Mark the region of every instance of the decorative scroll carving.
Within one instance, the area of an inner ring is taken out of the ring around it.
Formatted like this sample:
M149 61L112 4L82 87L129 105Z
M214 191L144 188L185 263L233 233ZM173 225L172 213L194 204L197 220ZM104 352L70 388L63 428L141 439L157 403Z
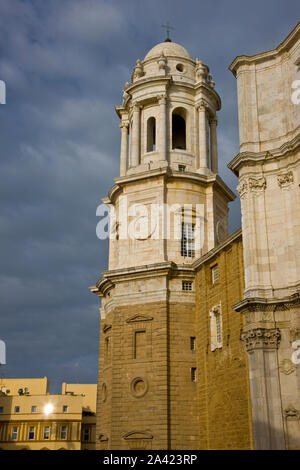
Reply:
M266 181L265 177L261 177L257 178L249 177L248 182L250 191L261 191L265 190L266 186Z
M279 346L281 336L279 328L270 329L262 328L254 328L256 329L251 329L241 334L241 340L245 342L247 351L250 351L256 349L277 349Z
M237 185L237 190L240 196L240 198L243 198L246 194L248 190L248 185L246 180L242 180L238 186Z
M299 410L296 409L293 405L289 405L288 407L284 409L284 417L287 419L299 419Z
M288 172L280 174L277 178L278 184L281 188L286 187L293 183L294 181L293 171L288 171Z
M205 100L201 99L197 105L196 104L196 109L199 111L205 111L210 108L209 107Z
M246 180L246 178L241 181L237 188L238 193L240 194L240 198L242 198L249 192L261 193L261 192L265 190L266 186L266 181L265 177L259 177L257 178L251 177L247 178Z

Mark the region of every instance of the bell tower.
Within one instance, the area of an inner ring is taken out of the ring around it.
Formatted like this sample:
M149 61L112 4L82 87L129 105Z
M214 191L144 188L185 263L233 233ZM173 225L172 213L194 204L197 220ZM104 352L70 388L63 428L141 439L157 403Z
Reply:
M111 209L109 260L108 270L92 289L102 299L98 393L97 442L98 449L197 449L200 426L198 419L197 362L195 351L197 344L194 316L195 295L193 262L224 240L228 234L228 204L235 196L218 175L217 114L221 107L221 102L208 67L199 60L194 60L182 46L168 40L153 47L142 60L137 60L129 83L125 84L122 105L115 108L120 119L121 139L120 174L104 201Z

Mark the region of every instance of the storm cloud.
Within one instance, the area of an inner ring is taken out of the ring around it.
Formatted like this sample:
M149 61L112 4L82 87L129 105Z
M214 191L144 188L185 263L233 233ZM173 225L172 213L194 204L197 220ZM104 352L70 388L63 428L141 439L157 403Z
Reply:
M52 391L56 391L62 381L77 382L97 382L99 323L99 301L87 288L95 283L107 266L108 244L96 238L96 208L106 194L119 170L120 132L114 106L121 103L124 83L130 80L132 68L138 58L142 59L150 48L166 38L160 24L169 21L175 28L171 38L185 47L194 58L198 57L209 65L223 104L219 117L218 131L220 175L234 191L238 181L226 166L238 151L238 127L236 81L227 68L237 54L253 54L276 47L296 24L299 5L296 1L227 1L131 0L0 0L0 79L5 81L7 89L6 104L0 106L0 225L1 247L0 282L0 338L7 343L7 365L1 367L0 373L8 377L31 377L48 376L52 384ZM230 218L231 232L240 226L239 199L232 204Z

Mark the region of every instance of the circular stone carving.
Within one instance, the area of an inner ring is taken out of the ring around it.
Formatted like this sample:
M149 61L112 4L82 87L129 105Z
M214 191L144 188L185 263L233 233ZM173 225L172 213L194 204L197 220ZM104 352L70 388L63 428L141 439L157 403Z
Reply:
M105 383L103 383L102 386L101 390L101 394L102 402L104 403L106 401L107 397L107 388Z
M141 377L136 377L136 378L132 380L130 388L131 388L131 392L134 397L138 398L142 397L147 393L148 389L148 384L146 379Z

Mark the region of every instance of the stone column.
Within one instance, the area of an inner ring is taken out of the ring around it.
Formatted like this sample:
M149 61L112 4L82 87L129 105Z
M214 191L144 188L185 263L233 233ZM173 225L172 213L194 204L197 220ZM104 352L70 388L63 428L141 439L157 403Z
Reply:
M209 165L208 164L208 134L206 110L207 106L203 100L198 107L199 119L199 153L200 169L207 169Z
M158 150L161 154L161 160L167 160L167 96L165 95L159 95L158 98L160 108L159 109L159 124L158 128L159 132L158 137Z
M242 340L245 341L248 354L249 373L252 415L253 432L254 450L283 450L286 448L285 443L281 399L280 386L278 370L278 359L277 354L281 336L279 328L267 328L255 327L249 329L242 334Z
M217 142L217 134L216 129L218 121L216 117L214 117L210 119L210 137L211 157L211 166L212 172L217 173L218 173L218 163Z
M136 167L140 162L140 107L138 104L134 104L133 107L132 133L131 148L131 165L132 167Z
M120 165L120 176L124 176L126 174L127 168L127 163L128 143L128 126L127 122L126 124L121 122L120 124L121 132L121 144Z

